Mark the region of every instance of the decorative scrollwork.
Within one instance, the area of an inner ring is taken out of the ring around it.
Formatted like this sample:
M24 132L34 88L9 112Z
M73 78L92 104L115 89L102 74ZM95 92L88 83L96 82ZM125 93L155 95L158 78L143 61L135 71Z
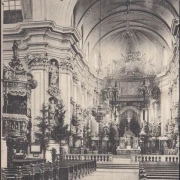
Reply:
M61 92L58 87L49 87L48 92L48 94L52 96L53 97L59 98L61 94Z
M28 54L24 57L29 68L36 66L47 66L48 64L48 57L47 53L41 54L32 54L30 53Z

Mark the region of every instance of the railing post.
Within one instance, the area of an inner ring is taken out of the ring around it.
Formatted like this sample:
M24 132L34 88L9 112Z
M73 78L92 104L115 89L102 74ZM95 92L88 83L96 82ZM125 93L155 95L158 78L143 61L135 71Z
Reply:
M18 175L17 180L21 180L22 178L22 176L21 167L18 167Z
M44 180L44 163L41 163L41 169L40 167L41 174L40 175L42 180Z
M49 176L50 180L53 180L53 164L51 162L49 163L50 169Z
M59 180L60 175L59 172L60 174L59 168L60 170L60 166L59 163L60 163L58 158L56 165L57 163L56 169L57 167L55 176L57 180Z

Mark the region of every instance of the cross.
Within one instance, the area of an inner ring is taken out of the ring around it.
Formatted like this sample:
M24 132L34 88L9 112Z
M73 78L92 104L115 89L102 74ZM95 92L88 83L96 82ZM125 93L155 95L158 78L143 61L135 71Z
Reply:
M129 117L127 118L128 122L128 130L130 130L130 124L131 118Z

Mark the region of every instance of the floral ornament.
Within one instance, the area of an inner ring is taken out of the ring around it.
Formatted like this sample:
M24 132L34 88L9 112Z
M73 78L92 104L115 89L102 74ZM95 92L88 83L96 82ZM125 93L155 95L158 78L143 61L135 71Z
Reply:
M159 99L160 97L160 91L159 87L156 86L152 89L151 94L152 98L155 99Z
M49 87L47 92L49 92L47 93L53 97L60 98L61 92L58 87Z

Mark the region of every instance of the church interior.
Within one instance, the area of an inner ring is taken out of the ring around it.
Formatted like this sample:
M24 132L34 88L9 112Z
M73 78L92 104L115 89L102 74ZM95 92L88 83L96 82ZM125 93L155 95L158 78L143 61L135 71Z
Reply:
M130 158L139 161L154 161L158 159L167 162L179 162L179 55L179 0L173 0L40 0L1 0L1 20L2 24L1 43L1 62L2 66L1 77L1 99L1 112L1 153L4 157L2 164L4 176L9 177L13 176L10 168L22 165L28 165L29 161L38 163L53 162L65 157L67 162L73 157L79 157L86 158L91 156L91 160L113 161L119 158ZM38 175L35 179L39 180Z

